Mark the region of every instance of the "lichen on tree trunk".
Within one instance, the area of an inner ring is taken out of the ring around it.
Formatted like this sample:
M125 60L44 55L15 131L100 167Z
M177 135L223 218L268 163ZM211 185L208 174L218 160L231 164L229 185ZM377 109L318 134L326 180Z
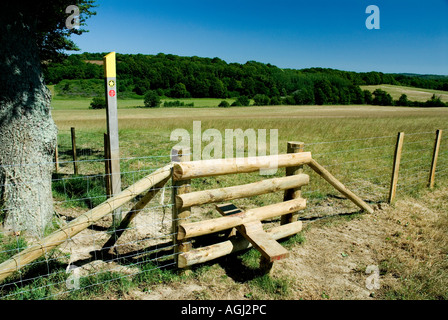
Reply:
M2 34L0 56L0 76L1 80L0 97L0 220L3 224L4 229L14 231L26 231L29 235L41 237L53 215L53 203L51 185L53 164L52 166L57 134L57 128L51 116L51 99L50 92L44 84L35 33L32 27L19 19L12 23L0 25L0 33Z

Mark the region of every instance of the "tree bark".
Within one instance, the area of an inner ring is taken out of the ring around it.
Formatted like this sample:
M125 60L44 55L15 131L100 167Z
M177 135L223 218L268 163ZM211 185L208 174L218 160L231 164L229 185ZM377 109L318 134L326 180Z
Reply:
M1 36L0 47L0 179L0 220L4 229L16 232L24 231L33 236L41 237L46 227L53 217L53 203L51 186L53 165L52 165L57 135L57 128L51 116L51 95L44 83L36 36L32 21L28 21L19 14L0 23L0 32Z

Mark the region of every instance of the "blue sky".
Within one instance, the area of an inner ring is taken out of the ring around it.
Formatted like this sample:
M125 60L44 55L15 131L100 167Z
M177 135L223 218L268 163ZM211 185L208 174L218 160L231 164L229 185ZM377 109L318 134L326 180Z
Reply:
M296 68L321 67L362 72L369 71L379 71L387 73L400 72L427 74L448 74L448 0L430 0L424 1L406 0L295 0L228 0L224 1L206 0L158 0L136 1L98 0L97 14L87 21L90 32L72 38L83 52L106 52L154 54L161 52L185 56L218 57L228 62L244 63L249 60L272 64L282 68ZM364 24L369 15L365 12L368 5L376 5L380 10L380 30L368 30Z

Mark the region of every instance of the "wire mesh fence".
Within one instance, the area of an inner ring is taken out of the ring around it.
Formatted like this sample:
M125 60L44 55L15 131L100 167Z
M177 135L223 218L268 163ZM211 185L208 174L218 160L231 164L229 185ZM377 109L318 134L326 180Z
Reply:
M131 224L122 229L113 227L113 211L63 243L0 282L0 299L78 299L88 291L107 290L107 286L113 283L119 288L133 282L145 283L154 281L153 275L163 268L175 268L175 254L172 209L174 205L172 197L175 187L170 180L162 187L153 189L156 195L145 207L136 209L135 205L143 198L142 194L120 208L123 216L135 210L137 214ZM54 202L54 219L45 232L45 236L61 228L114 195L108 195L105 170L106 161L102 133L76 131L76 162L73 158L71 131L67 130L58 134L58 161L50 164L54 167L52 182L52 191ZM371 205L383 203L388 201L397 135L305 143L305 151L310 151L314 159L320 163L347 187ZM405 132L397 190L397 197L412 196L427 188L434 148L435 132ZM303 188L302 196L308 199L307 208L300 215L300 219L318 218L350 212L359 212L358 208L344 198L331 186L305 167L304 172L310 175L310 184ZM120 162L122 189L127 188L171 161L170 153L161 151L160 155L121 157ZM1 231L0 236L0 264L42 239L29 238L19 232ZM195 190L207 189L224 186L233 182L246 183L254 179L264 179L254 174L246 177L216 177L192 180L191 187ZM436 171L436 185L446 185L448 169L448 141L442 137ZM265 205L283 198L281 194L270 194L240 201L243 208ZM204 206L195 210L189 219L196 221L202 217L213 217L213 206ZM1 207L0 217L5 215L7 208ZM279 170L276 176L284 176L284 171Z

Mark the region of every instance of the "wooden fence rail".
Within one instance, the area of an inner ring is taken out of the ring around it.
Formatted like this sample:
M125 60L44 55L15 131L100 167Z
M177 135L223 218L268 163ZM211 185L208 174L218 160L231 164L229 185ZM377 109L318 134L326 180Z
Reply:
M26 265L44 255L51 250L62 244L68 239L74 236L105 216L133 199L137 196L165 180L169 179L172 173L172 166L171 164L152 173L101 204L78 217L57 231L41 240L38 244L33 245L25 249L8 260L0 264L0 281L6 278Z

